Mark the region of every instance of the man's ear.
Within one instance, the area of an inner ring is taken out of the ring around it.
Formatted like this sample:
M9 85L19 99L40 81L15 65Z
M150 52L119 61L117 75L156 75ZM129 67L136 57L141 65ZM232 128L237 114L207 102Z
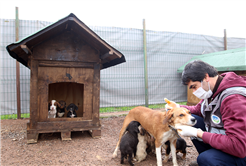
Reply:
M205 81L209 82L210 78L207 72L205 75L205 79L204 77Z

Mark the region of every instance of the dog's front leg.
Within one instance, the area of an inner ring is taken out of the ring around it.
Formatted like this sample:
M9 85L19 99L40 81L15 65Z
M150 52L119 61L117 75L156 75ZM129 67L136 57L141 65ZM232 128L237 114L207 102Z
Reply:
M171 152L172 156L173 164L174 166L178 166L177 162L176 153L176 140L172 140L174 141L170 141Z
M162 161L161 150L161 146L157 147L156 148L156 154L157 162L157 166L162 166Z

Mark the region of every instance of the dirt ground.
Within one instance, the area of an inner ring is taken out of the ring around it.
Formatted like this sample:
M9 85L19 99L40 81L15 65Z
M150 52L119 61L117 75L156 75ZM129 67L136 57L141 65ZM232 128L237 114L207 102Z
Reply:
M120 165L120 154L119 150L117 158L112 159L112 155L116 144L118 140L118 136L125 116L116 116L106 115L101 119L102 129L101 131L102 135L100 139L93 139L88 131L80 132L72 132L71 135L72 141L62 141L60 133L39 134L38 142L35 144L27 144L26 135L26 125L29 119L13 120L1 120L1 166L17 165L30 165L34 166L49 165L59 165L66 166L70 165L89 166L115 166ZM187 148L187 155L185 160L182 159L182 154L178 152L177 156L178 164L181 166L185 166L197 158L198 154L194 146ZM156 165L156 159L155 154L149 154L145 160L139 163L134 162L136 166L152 166ZM162 164L166 166L173 166L171 154L167 163ZM188 145L193 145L189 138L184 138ZM125 159L125 165L129 165ZM165 150L162 154L164 158Z

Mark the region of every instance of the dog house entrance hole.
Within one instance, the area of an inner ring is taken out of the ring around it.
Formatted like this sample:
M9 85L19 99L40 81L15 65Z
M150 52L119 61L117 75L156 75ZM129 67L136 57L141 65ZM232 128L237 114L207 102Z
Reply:
M60 83L55 83L49 84L48 93L48 101L54 100L58 101L58 102L62 100L66 102L66 107L70 104L72 103L76 105L78 108L77 112L76 110L77 116L78 117L83 117L84 93L84 84L74 83L68 82L64 82ZM65 113L63 118L67 118L68 109L65 109Z

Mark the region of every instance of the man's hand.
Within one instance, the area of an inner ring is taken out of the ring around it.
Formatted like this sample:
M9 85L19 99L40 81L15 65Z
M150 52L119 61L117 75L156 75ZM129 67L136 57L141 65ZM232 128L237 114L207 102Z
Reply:
M165 106L165 110L167 111L171 109L176 107L180 107L180 105L176 103L165 98L164 99L167 104Z
M178 126L175 128L179 130L177 131L183 136L188 137L198 137L198 133L199 131L199 135L200 139L202 137L202 134L201 137L200 137L200 133L201 129L199 129L189 126ZM178 131L180 130L181 130L183 131Z

